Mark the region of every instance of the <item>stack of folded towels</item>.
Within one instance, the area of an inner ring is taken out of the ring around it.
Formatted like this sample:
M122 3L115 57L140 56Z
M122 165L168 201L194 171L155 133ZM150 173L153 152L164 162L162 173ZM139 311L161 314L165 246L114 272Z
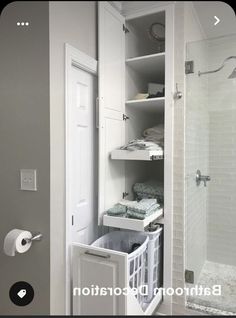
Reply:
M162 205L164 201L164 190L163 185L161 182L155 181L146 181L148 182L140 183L135 183L133 187L133 189L135 196L137 200L140 200L148 198L154 198L156 199L158 203Z
M144 219L154 213L160 206L157 202L157 200L155 199L143 199L140 201L133 201L123 200L116 204L111 208L107 211L107 214L111 216L127 217L139 219Z
M113 206L113 207L108 210L107 209L107 214L111 216L118 216L122 217L126 215L127 211L127 206L126 206L122 204L118 203Z
M107 211L107 214L111 216L127 217L139 219L144 219L152 214L162 206L164 201L164 194L163 183L156 181L148 181L143 183L135 183L133 187L135 201L122 200Z
M162 147L155 143L156 142L150 141L146 141L143 139L136 139L132 140L125 145L121 147L119 149L132 151L137 150L162 150Z
M133 151L136 150L162 150L163 152L164 142L164 127L163 123L158 125L144 130L141 138L132 140L120 148L120 149L125 150Z
M134 203L128 207L127 212L127 216L132 218L143 219L144 219L154 213L160 206L161 205L157 204L157 200L155 199L142 199L141 201L137 202L134 201Z
M164 125L162 124L160 124L153 127L147 129L143 131L143 136L146 142L153 142L162 147L164 146Z

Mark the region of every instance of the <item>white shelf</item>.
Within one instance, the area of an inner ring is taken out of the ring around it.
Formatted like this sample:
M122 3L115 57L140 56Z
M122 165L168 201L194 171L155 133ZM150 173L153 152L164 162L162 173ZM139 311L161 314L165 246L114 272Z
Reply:
M116 160L136 160L145 161L162 160L163 158L163 150L134 150L132 151L128 150L116 149L111 152L111 159Z
M110 216L106 214L103 217L103 225L106 226L118 228L133 230L140 231L144 231L145 227L158 218L161 218L163 215L163 209L158 209L157 211L143 220L136 219L124 217Z
M130 100L126 101L126 106L134 108L140 110L148 112L159 113L164 112L165 98L166 97L156 97L158 98L154 98L135 100Z
M126 60L126 64L136 71L142 76L144 77L148 77L148 79L154 81L154 82L159 81L162 83L164 82L165 68L165 53L159 53L155 54L148 55L132 58L130 58Z

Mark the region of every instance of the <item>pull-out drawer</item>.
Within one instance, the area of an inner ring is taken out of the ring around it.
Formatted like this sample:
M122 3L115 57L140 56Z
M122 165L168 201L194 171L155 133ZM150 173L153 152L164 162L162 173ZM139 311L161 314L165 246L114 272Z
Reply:
M72 250L73 255L72 259L73 269L73 289L72 293L73 297L73 315L142 315L146 314L151 315L162 300L162 296L160 293L156 295L150 304L149 303L145 309L142 309L136 298L131 292L129 287L128 258L128 254L126 253L116 251L88 245L78 243L74 243ZM117 294L119 289L126 292L120 295L114 295L115 289Z

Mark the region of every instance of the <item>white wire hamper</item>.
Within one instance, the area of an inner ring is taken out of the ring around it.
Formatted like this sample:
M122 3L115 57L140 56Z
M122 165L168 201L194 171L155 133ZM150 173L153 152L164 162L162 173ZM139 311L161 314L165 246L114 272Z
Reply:
M156 230L152 231L146 231L145 234L148 235L149 239L148 243L146 259L145 274L145 283L147 284L148 288L148 294L145 298L145 303L149 303L155 295L154 294L155 289L159 288L161 285L161 280L162 252L162 227L158 227Z
M137 290L136 298L142 307L144 303L146 295L142 295L140 287L145 285L145 280L146 260L149 237L144 233L137 232L131 231L114 231L104 235L91 244L93 246L100 247L112 250L128 253L128 263L129 283L129 287L138 289Z

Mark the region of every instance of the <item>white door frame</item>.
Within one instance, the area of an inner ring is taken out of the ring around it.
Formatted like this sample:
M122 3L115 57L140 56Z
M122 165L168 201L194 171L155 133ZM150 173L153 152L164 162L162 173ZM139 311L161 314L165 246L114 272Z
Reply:
M82 70L95 76L97 76L97 60L96 60L75 48L69 44L65 43L65 254L65 292L66 314L69 315L71 314L72 305L71 300L71 275L70 252L71 238L70 234L72 221L72 214L69 208L68 185L70 181L68 177L69 165L70 160L69 137L69 114L70 104L69 91L71 75L72 67L76 67Z

